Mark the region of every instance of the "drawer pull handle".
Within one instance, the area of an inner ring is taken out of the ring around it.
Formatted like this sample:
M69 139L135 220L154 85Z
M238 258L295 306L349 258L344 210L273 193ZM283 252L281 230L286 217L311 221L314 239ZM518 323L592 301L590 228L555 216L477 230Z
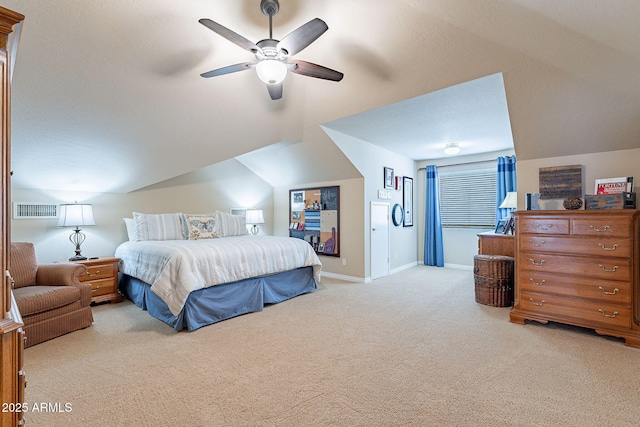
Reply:
M609 225L605 226L603 227L605 228L600 229L593 225L588 226L594 230L594 231L599 232L604 232L608 231L610 227Z
M608 248L604 245L604 244L600 243L597 245L599 246L606 251L612 251L617 249L618 248L618 244L614 244L612 247Z
M536 226L538 229L546 231L546 230L550 230L553 226L553 224L545 224L547 225L541 224L536 224Z
M92 289L92 292L96 292L100 287L99 285L94 289Z
M88 273L86 274L90 277L93 276L100 275L101 271L100 273L100 270L96 270L95 273L91 274L92 273Z
M530 297L529 299L533 305L537 306L541 306L545 304L546 302L545 300L541 300L539 303L534 300L534 299Z
M537 261L534 260L530 258L529 261L533 264L531 265L539 266L543 266L541 265L545 264L545 260Z
M530 239L529 242L534 246L539 247L544 245L546 241L542 240L539 242L534 242L534 241Z
M538 286L542 286L547 282L544 279L539 282L536 282L533 278L529 278L529 279L533 285Z
M615 311L611 314L608 314L604 312L605 311L601 309L597 310L605 317L610 318L615 318L618 314L619 316L619 312Z
M614 269L606 269L606 267L601 264L599 264L599 266L603 271L608 272L616 272L619 267L617 265L612 268Z
M618 293L619 291L619 289L617 288L613 288L615 289L611 292L606 292L604 288L600 286L598 289L604 293L606 295L614 295Z

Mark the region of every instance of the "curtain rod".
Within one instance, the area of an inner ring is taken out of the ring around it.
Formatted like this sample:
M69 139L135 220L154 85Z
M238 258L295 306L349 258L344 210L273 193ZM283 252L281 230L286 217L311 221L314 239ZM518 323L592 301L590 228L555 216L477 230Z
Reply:
M468 165L484 163L495 162L495 158L494 160L488 160L476 161L468 162L453 164L449 164L441 166L436 166L439 168L451 167L456 166ZM418 169L418 171L425 170L427 169L424 167L422 167Z

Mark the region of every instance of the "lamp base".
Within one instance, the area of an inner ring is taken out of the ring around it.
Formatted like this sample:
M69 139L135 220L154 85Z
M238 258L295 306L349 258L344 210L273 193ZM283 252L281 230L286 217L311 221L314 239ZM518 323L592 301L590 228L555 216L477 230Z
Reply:
M253 225L251 229L250 228L250 233L253 235L257 235L259 233L259 229L257 225Z
M69 261L74 261L87 260L87 257L81 256L82 255L77 255L70 258L69 257Z

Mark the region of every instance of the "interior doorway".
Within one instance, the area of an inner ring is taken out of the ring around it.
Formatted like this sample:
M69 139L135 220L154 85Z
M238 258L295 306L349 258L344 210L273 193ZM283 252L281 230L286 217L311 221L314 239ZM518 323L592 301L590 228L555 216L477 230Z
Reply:
M389 241L390 243L389 228L389 219L390 209L388 203L376 202L371 202L370 215L371 228L370 233L371 275L371 280L388 275L390 270Z

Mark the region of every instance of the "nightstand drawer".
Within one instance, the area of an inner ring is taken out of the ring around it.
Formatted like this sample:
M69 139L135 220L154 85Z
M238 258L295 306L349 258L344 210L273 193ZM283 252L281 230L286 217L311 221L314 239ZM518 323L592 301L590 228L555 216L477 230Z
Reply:
M78 279L83 282L102 279L111 278L115 277L118 274L115 270L115 265L112 263L108 264L103 264L97 265L87 266L87 272Z
M114 280L111 278L107 278L109 279L95 280L91 281L92 293L92 297L108 294L114 293L116 292Z

